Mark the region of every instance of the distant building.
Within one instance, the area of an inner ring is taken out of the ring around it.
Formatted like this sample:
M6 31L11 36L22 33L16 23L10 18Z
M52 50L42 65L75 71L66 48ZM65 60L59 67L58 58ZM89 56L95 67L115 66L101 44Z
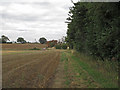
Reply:
M46 42L47 46L48 47L52 47L50 46L52 42L55 46L57 44L57 40L50 40L52 41L48 41Z

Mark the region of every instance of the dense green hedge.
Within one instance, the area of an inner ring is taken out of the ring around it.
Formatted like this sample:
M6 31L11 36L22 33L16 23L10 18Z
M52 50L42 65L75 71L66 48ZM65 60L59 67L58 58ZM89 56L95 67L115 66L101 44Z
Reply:
M61 45L60 44L56 44L58 45L55 45L56 50L57 49L61 49Z
M67 45L66 44L62 44L61 47L63 49L67 49Z
M67 45L65 44L58 44L54 46L56 47L54 48L59 49L67 49Z
M77 51L82 52L88 53L94 56L100 57L100 58L104 60L106 58L111 60L112 59L119 60L120 58L120 3L113 3L109 2L105 3L90 3L76 2L78 3L74 3L74 6L70 8L69 15L68 19L67 17L68 23L67 37L66 39L68 43L70 48L75 48Z

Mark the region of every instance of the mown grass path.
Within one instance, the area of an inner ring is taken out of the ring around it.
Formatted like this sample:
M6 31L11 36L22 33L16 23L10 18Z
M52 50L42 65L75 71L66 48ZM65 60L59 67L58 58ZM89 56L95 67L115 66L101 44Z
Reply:
M67 87L76 88L98 88L101 86L96 82L95 82L93 78L89 75L87 71L83 69L81 65L79 63L81 62L75 62L77 61L73 58L71 57L73 57L72 54L67 52L68 53L62 53L67 57L65 61L65 65L66 75L66 81Z
M117 87L117 83L118 82L114 83L111 78L108 78L109 77L109 73L107 78L106 77L106 76L99 71L94 68L90 67L90 65L83 60L83 57L78 57L73 54L69 51L65 51L61 53L61 60L59 64L60 67L59 68L57 71L57 75L56 73L54 80L53 81L52 87L58 88L62 87L67 88L117 88L118 86ZM59 80L58 78L59 76Z

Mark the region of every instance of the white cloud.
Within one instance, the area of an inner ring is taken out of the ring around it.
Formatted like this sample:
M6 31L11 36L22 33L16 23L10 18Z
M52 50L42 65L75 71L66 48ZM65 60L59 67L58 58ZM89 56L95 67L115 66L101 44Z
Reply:
M70 0L1 0L0 3L0 14L2 23L0 25L2 28L0 31L1 34L5 34L6 35L12 40L16 40L17 37L22 36L27 40L30 41L34 41L34 38L38 39L43 36L47 38L48 40L55 39L59 39L64 35L66 35L67 27L65 21L68 16L67 16L69 9L69 7L73 4L71 4Z

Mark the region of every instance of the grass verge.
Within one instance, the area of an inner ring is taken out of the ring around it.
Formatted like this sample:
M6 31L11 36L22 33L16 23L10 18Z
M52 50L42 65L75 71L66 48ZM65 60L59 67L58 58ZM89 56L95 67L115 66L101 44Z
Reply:
M116 67L117 63L115 62L110 62L106 60L106 61L97 60L91 57L81 53L81 54L72 53L70 51L66 52L62 52L61 57L61 61L64 62L65 77L65 83L66 87L70 87L71 83L76 80L73 79L79 79L84 80L80 82L78 81L77 85L78 84L83 86L81 87L95 88L93 87L106 88L118 88L118 73L116 69ZM71 81L69 78L70 75L69 74L70 72L68 71L71 71L70 69L69 67L71 66L74 68L71 68L72 69L72 75L74 75L72 79L74 80Z
M64 62L64 65L65 77L64 76L65 82L64 83L66 88L68 88L70 84L70 81L68 77L67 78L68 74L68 59L64 51L63 53L62 51L61 56L61 62Z
M102 88L118 88L118 85L117 76L118 78L117 74L118 76L117 72L113 71L110 70L113 70L113 68L109 66L111 65L108 65L112 63L104 62L103 67L105 67L107 68L101 68L102 66L101 67L100 63L102 63L102 61L99 61L99 64L94 60L90 60L90 59L94 59L88 56L86 56L82 54L80 55L79 53L79 56L73 55L70 53L72 55L70 55L73 60L77 62L75 63L78 63L84 70L88 72L89 75L93 77L94 80L100 84ZM113 65L110 66L114 66L115 65ZM108 71L109 69L110 71ZM95 68L96 67L98 68ZM105 69L107 70L104 70Z

